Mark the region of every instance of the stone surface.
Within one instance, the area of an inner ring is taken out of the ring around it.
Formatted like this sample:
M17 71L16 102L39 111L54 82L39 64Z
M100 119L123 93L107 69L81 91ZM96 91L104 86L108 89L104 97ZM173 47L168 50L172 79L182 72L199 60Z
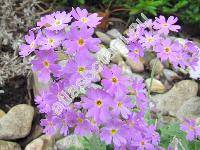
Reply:
M106 34L102 32L98 31L95 32L95 33L100 40L104 43L108 45L109 45L112 39L110 38L111 37Z
M123 59L121 55L119 54L114 54L111 58L112 63L119 64L122 60L123 62Z
M110 48L114 55L115 53L118 54L119 54L126 58L128 55L129 51L126 46L123 42L123 41L119 39L115 39L111 41L110 44Z
M97 60L105 64L109 64L111 59L111 52L106 48L104 48L106 47L102 45L100 49L96 54Z
M15 106L5 115L1 118L0 119L0 139L6 139L6 140L23 138L27 136L30 132L33 118L34 114L34 108L31 106L25 104L22 104Z
M175 84L172 89L171 89L167 92L163 94L158 94L154 96L152 96L152 100L156 103L156 109L163 114L169 114L175 117L178 110L183 104L186 101L192 97L196 96L198 91L198 85L195 81L189 80L184 80Z
M113 38L119 38L123 35L116 29L110 29L112 30L108 30L106 33Z
M177 73L173 71L168 69L164 69L163 71L164 75L169 82L170 80L170 82L177 79L178 79L182 78L180 76L179 77Z
M44 135L42 135L42 136L34 140L25 147L25 150L55 150L55 145L54 147L55 142L54 138L50 136Z
M132 72L130 66L127 65L124 61L120 61L118 64L118 66L122 69L122 73L128 75L132 74Z
M156 62L155 73L156 74L158 74L159 75L163 73L164 66L163 65L159 59L152 59L150 62L150 69L151 71L153 67Z
M84 148L80 141L79 142L79 138L75 135L70 135L66 137L57 141L56 144L57 150L66 150L71 148L72 149L79 150L83 150Z
M4 111L0 109L0 118L2 118L6 113Z
M200 116L200 97L191 97L191 98L184 102L183 104L177 112L177 115L176 116L181 120L183 120L185 118L199 118Z
M153 79L152 81L151 92L160 93L162 93L166 91L166 89L162 82L156 79ZM151 78L149 78L145 80L145 83L148 89L149 89L151 80Z
M129 65L131 67L132 71L136 73L140 73L144 71L144 66L142 62L141 61L135 62L131 59L127 59L126 61L127 65Z
M0 140L0 150L21 150L21 149L20 145L14 142L10 142L2 140Z

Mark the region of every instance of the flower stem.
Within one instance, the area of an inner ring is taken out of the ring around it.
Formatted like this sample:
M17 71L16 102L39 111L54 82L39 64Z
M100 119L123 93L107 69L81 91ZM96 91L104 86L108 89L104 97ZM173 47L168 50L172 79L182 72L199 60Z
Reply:
M149 87L148 92L148 98L150 98L151 94L150 96L152 86L153 80L155 73L157 62L157 60L155 60L155 61L152 68L151 74L151 78Z

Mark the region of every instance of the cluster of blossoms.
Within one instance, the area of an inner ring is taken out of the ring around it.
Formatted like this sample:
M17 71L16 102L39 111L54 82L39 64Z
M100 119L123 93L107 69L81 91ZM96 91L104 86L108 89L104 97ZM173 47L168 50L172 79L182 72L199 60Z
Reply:
M128 33L128 37L126 39L126 43L128 44L129 52L128 57L136 62L140 60L140 58L144 57L145 52L148 51L155 53L157 58L163 62L167 62L167 61L171 63L175 69L180 68L184 69L189 68L195 70L195 67L197 67L200 55L200 49L191 41L187 40L181 41L169 36L170 31L177 32L182 28L178 25L174 25L178 20L178 18L171 16L167 19L163 16L154 18L156 20L148 19L144 23L138 24L134 28L130 28ZM196 123L195 119L185 119L183 124L180 125L180 130L187 132L186 139L190 141L198 138L200 135L200 126Z
M34 53L35 56L31 63L34 71L38 72L38 77L40 81L50 83L50 88L40 91L40 95L36 96L35 100L41 113L45 113L45 119L41 119L41 125L44 126L44 133L52 135L59 131L63 135L67 136L72 129L75 134L83 136L94 134L98 135L100 139L108 144L114 144L115 149L154 149L158 147L159 140L159 136L154 125L148 125L145 119L145 115L147 111L148 104L145 87L142 81L130 78L123 74L121 69L116 65L106 65L96 59L96 53L100 48L100 39L92 37L94 29L100 22L101 18L95 14L89 14L86 9L75 8L68 14L59 11L41 18L37 23L37 27L30 30L28 35L25 36L26 44L21 45L20 55L24 57ZM67 58L64 64L59 62L58 52L66 53ZM93 85L98 83L99 87Z
M200 138L200 128L198 118L197 120L195 119L185 119L183 123L180 125L180 129L185 132L186 132L187 136L186 134L186 139L190 141L191 141L198 138L199 136Z
M176 69L180 67L183 69L190 68L194 69L196 68L194 67L198 65L199 55L199 48L191 41L187 40L180 42L180 41L169 36L170 31L174 32L178 32L182 28L178 25L174 25L178 20L178 18L171 16L167 19L166 20L164 16L159 16L161 17L156 17L155 20L149 19L144 22L145 23L139 24L134 28L130 28L128 35L127 42L128 40L128 47L130 51L129 55L128 55L132 60L137 62L140 58L144 56L145 51L150 51L155 53L157 57L158 58L163 62L167 61L171 63L175 69Z
M25 37L26 44L22 44L20 54L23 58L29 55L35 54L34 58L31 62L33 70L38 73L38 79L43 82L48 82L50 85L48 89L42 90L35 100L41 113L45 113L45 119L41 119L41 124L44 128L46 134L52 135L59 131L62 134L66 136L72 131L77 135L84 136L95 134L99 136L101 140L108 144L113 144L116 149L136 149L140 150L147 149L149 150L160 149L159 144L160 138L154 125L150 125L146 122L145 117L149 107L146 90L143 81L131 78L122 73L122 70L116 65L107 65L97 60L96 55L99 50L101 41L97 38L92 37L95 28L100 22L101 18L95 13L90 15L86 9L72 8L72 12L68 13L59 11L41 18L36 27L31 29ZM130 31L128 35L128 46L130 50L128 57L132 58L134 62L144 56L145 50L154 51L162 61L170 61L175 68L180 67L184 68L189 67L194 68L198 62L199 49L190 41L186 41L182 44L175 40L170 39L167 35L172 31L178 32L180 26L174 24L178 19L170 16L166 22L162 15L154 21L148 20L143 24L138 25L136 29ZM195 138L199 133L194 126L186 126L181 127L186 131L194 131L187 139ZM59 59L59 53L65 54L66 59L65 61Z

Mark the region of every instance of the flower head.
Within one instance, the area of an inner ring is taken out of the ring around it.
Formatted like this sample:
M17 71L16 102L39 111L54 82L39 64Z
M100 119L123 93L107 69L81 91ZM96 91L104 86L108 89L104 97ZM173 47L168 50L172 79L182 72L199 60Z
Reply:
M28 44L24 44L20 45L20 50L22 50L18 53L23 57L28 56L31 52L35 51L35 50L38 45L37 46L37 41L41 34L40 30L37 35L36 37L34 33L34 32L30 30L29 33L29 35L25 35L25 40L27 43Z
M195 119L185 119L183 123L181 124L180 128L181 130L186 132L187 134L186 138L187 140L191 141L195 139L200 136L200 128L197 124Z
M82 11L78 6L75 10L73 7L71 12L72 16L78 21L76 21L72 24L79 27L87 26L93 28L94 28L99 24L101 23L99 22L102 18L103 17L98 17L97 13L89 14L87 10L86 9L82 9Z
M178 25L173 25L177 22L178 18L177 17L171 16L167 19L167 22L164 16L159 16L159 19L157 16L154 22L152 23L154 24L153 28L157 30L158 30L159 33L162 33L166 35L170 32L169 31L179 32L178 31L181 27Z
M107 144L111 144L111 142L113 142L115 146L121 147L120 146L127 143L126 136L125 128L123 127L122 122L118 121L110 121L106 126L101 129L101 133L100 134L101 140L105 141Z
M128 47L130 51L128 57L130 58L135 62L141 61L139 59L144 56L144 49L142 47L140 43L130 43L128 46Z
M38 77L40 81L48 82L50 79L50 77L51 73L55 75L55 76L59 76L60 69L61 69L59 65L54 62L57 60L57 56L55 52L50 50L48 51L40 51L36 52L37 59L32 61L31 63L33 64L33 69L34 71L38 71Z
M89 29L86 27L79 28L75 27L74 27L67 33L67 37L66 39L63 43L63 45L66 49L66 53L71 55L76 53L77 52L83 51L86 52L90 51L95 52L99 50L98 44L100 44L100 40L97 38L93 38L92 35L94 31L95 30L91 28Z
M117 65L113 65L111 69L107 68L109 67L104 67L104 68L102 72L103 80L101 82L104 87L104 89L111 93L120 92L125 92L125 93L127 92L128 80L124 75L123 77L121 70Z
M83 108L84 108L88 110L87 115L88 117L92 117L94 120L95 121L99 122L103 121L103 122L107 121L110 117L110 113L109 108L113 105L112 98L109 94L104 91L100 89L89 89L89 90L86 95L87 96L82 98L83 104L82 103Z

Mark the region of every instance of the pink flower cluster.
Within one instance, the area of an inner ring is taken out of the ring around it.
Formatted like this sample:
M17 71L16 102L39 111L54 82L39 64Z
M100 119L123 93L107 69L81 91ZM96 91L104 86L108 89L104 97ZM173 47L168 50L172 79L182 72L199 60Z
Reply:
M25 36L26 44L22 44L20 54L23 58L33 53L37 56L32 61L33 70L37 72L39 80L50 83L50 89L42 90L35 100L41 113L45 113L45 118L41 120L41 124L44 128L44 133L52 135L59 131L63 135L67 136L72 129L75 134L83 136L94 134L99 135L101 140L109 144L114 144L115 149L147 149L152 150L158 147L159 140L159 136L154 125L150 125L146 122L145 117L148 107L147 93L143 81L141 81L125 76L117 65L107 66L97 61L94 54L99 50L100 39L92 37L94 29L100 22L101 18L95 14L89 14L86 9L75 8L70 13L58 12L42 17L37 23L37 27L30 30L28 35ZM68 56L64 66L59 63L58 52L63 52ZM141 45L138 43L132 45L142 49ZM98 87L93 85L100 85Z
M130 51L129 56L132 60L137 62L140 58L144 56L145 51L149 51L154 52L161 61L164 62L168 61L169 62L176 68L180 67L184 69L188 67L194 69L197 64L197 63L199 59L199 49L192 41L186 40L183 42L178 41L178 40L171 37L170 37L169 33L172 32L177 32L182 28L178 25L175 25L176 21L177 23L178 18L176 17L171 16L167 19L166 20L164 16L159 16L161 17L156 17L154 21L150 19L141 24L138 24L136 28L134 29L130 29L129 31L127 41L128 39L128 47Z
M199 136L200 138L200 127L198 122L196 121L198 120L192 119L185 119L183 123L180 125L180 129L185 132L186 132L187 136L186 134L186 139L190 141L191 141L198 138Z

